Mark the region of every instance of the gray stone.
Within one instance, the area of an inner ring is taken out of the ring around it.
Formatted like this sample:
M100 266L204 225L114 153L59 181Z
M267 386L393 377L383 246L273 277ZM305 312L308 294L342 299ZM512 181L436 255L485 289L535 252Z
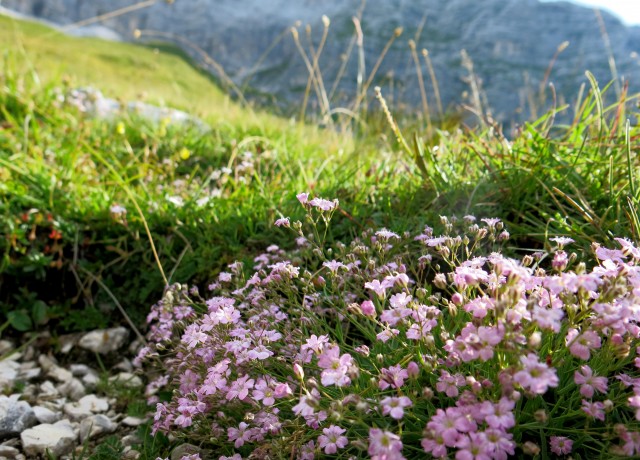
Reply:
M136 427L146 422L146 420L142 418L130 416L128 416L123 419L121 423L124 425L132 427Z
M32 380L40 377L42 373L42 369L37 366L36 362L32 361L23 362L20 366L19 371L19 377L25 380Z
M13 459L15 459L20 453L20 451L16 448L11 446L1 445L0 446L0 458Z
M56 456L60 456L72 452L77 437L73 425L67 420L62 420L52 424L41 424L23 431L20 436L25 454L33 456L38 455L44 455L47 451Z
M131 450L126 451L121 459L126 460L136 460L141 457L141 453L138 451L133 449L129 449Z
M11 388L14 384L16 379L17 379L20 366L20 364L13 360L5 359L7 360L0 361L0 392L7 388Z
M8 436L17 434L27 428L33 426L36 422L36 418L33 410L27 402L18 400L19 395L13 395L9 397L5 396L0 396L0 439Z
M78 405L82 408L91 412L96 413L105 412L109 410L109 404L107 400L103 398L100 398L93 394L90 394L83 397L78 401Z
M33 409L36 419L41 423L47 423L51 424L61 419L62 415L61 413L52 411L51 409L41 406L34 406Z
M14 344L11 341L2 339L4 340L0 340L0 356L3 356L11 351L15 348Z
M70 381L73 377L70 371L59 366L55 360L51 358L41 354L38 358L38 362L44 371L47 376L52 378L59 382L64 383Z
M91 372L95 372L88 366L84 364L70 364L69 369L72 373L73 376L78 377L82 377L86 375Z
M100 379L99 375L93 370L88 373L82 377L82 381L85 385L87 388L92 389L96 387L100 380Z
M135 434L125 435L121 440L121 442L123 446L127 447L142 443L142 439L138 436Z
M117 429L118 425L110 420L109 418L102 414L96 414L82 420L80 424L80 441L83 442L87 439L91 439L97 436L107 433L112 433Z
M143 383L141 379L137 375L127 372L121 372L115 376L110 377L109 380L110 382L131 388L135 388L142 387Z
M200 453L201 449L197 446L188 443L184 443L175 447L171 453L170 460L181 460L185 456L194 455L192 454Z
M118 327L116 328L101 330L95 330L84 335L80 340L78 344L81 348L97 353L104 354L115 351L122 347L128 338L129 334L128 330L123 327Z
M81 407L78 403L66 403L63 408L64 413L73 421L79 421L84 419L92 415L92 413L89 409L85 407Z
M47 380L41 384L39 388L40 392L39 397L41 399L53 399L57 398L61 395L58 390L52 382Z
M83 397L86 393L85 388L79 379L73 378L72 379L63 384L58 387L59 390L62 395L67 397L72 400L76 401Z

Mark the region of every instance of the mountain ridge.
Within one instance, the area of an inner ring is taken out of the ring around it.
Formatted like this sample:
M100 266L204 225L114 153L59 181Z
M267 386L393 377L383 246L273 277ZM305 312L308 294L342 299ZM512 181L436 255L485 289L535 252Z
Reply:
M454 107L469 101L463 97L470 92L460 53L464 48L471 59L494 117L501 121L527 118L537 109L530 104L558 47L567 40L570 44L559 56L549 79L553 83L560 102L573 99L586 79L583 72L591 70L603 86L611 79L609 51L614 55L619 77L630 82L630 90L639 90L640 65L637 57L640 41L640 27L627 27L617 18L605 12L601 15L611 46L607 50L598 20L592 10L566 2L541 3L537 0L486 0L482 2L467 0L368 0L362 16L363 43L368 73L396 28L404 27L404 35L394 42L380 68L377 82L396 105L418 110L421 100L416 72L406 40L415 37L426 16L416 50L428 49L445 107ZM321 40L323 14L332 21L319 65L327 87L331 87L342 64L341 56L348 48L354 29L352 19L363 3L359 0L243 0L239 2L228 0L178 0L171 4L161 2L143 10L108 20L104 24L126 39L133 39L134 30L143 30L143 37L153 37L152 31L173 34L199 46L221 65L238 86L249 83L256 95L266 95L281 103L299 107L308 79L308 72L288 29L299 20L299 38L309 54L309 44L305 26L310 25L313 44L316 48ZM69 24L129 5L125 0L83 2L79 0L3 0L2 6L62 24ZM353 100L358 72L357 51L353 48L337 93L343 95L334 99L334 105L342 106ZM421 62L428 102L433 109L435 93L424 62ZM276 41L266 59L262 54Z

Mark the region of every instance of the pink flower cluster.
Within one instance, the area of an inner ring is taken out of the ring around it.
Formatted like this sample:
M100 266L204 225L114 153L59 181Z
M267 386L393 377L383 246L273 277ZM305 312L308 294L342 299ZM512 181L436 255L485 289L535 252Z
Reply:
M216 438L222 458L262 458L286 453L288 458L313 459L325 455L386 460L416 456L416 449L437 458L476 459L505 459L518 454L540 452L543 432L550 452L558 456L578 452L583 458L603 445L618 455L640 455L640 251L630 241L618 238L619 250L595 246L591 269L569 252L571 237L556 237L551 252L514 260L495 250L509 236L498 219L475 220L468 216L461 220L443 218L444 233L438 236L430 226L414 238L387 230L367 231L350 243L321 247L319 240L283 218L277 223L307 242L292 252L273 246L254 259L254 271L247 273L236 263L212 285L211 297L204 299L196 290L177 285L170 288L149 315L151 344L142 350L137 362L158 375L147 387L148 400L157 405L153 428L203 442ZM299 194L298 199L309 213L328 219L339 203ZM170 401L160 401L157 390L164 387L175 390ZM588 429L591 437L567 435Z

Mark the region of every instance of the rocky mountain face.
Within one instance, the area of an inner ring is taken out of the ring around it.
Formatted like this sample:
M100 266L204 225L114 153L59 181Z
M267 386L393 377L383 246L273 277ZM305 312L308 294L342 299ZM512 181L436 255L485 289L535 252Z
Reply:
M343 66L341 78L330 101L332 107L347 107L356 92L360 64L357 43L349 50L355 35L352 17L362 13L361 21L366 78L395 29L402 26L404 32L392 45L377 73L377 81L392 104L420 110L422 103L416 68L407 41L415 39L430 110L436 112L435 93L422 49L427 49L445 109L462 103L471 104L472 95L461 53L464 49L472 62L482 90L482 101L498 120L516 120L529 116L533 106L537 106L538 87L558 47L567 40L570 45L560 53L550 76L560 100L574 101L582 83L586 83L585 70L590 70L603 86L613 78L608 57L613 55L620 80L629 80L631 90L640 90L640 27L626 27L616 18L602 11L601 24L593 10L565 2L541 3L537 0L369 0L259 0L177 0L173 2L159 1L151 6L104 21L104 25L133 40L135 30L142 30L142 39L169 40L181 45L199 60L201 55L184 43L185 39L201 48L220 64L235 83L252 95L299 107L306 87L309 73L289 29L297 24L301 44L308 54L319 46L324 28L321 16L326 15L331 22L319 65L328 94ZM0 0L2 6L65 25L131 5L132 0ZM608 35L608 45L602 34L603 27Z

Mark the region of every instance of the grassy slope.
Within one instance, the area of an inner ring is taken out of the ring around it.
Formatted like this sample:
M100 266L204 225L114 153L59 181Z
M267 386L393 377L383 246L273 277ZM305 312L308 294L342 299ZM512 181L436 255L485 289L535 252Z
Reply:
M317 127L297 124L239 106L223 95L213 82L174 53L158 53L146 47L65 36L40 25L0 17L0 46L9 51L0 74L0 121L5 129L0 130L0 213L4 229L14 243L4 247L4 260L0 267L0 284L22 286L32 291L58 292L73 299L62 311L110 300L92 281L92 276L102 277L120 300L142 315L150 303L156 300L162 285L140 216L135 212L134 201L139 203L152 231L167 276L175 270L172 281L206 280L226 263L282 240L282 233L270 226L275 218L297 212L295 193L306 190L341 199L352 218L363 223L372 218L388 226L389 208L417 202L408 198L402 184L421 182L412 175L389 175L399 164L389 156L354 148L350 139ZM200 113L213 127L209 134L181 128L153 126L124 114L118 120L126 131L120 135L113 122L88 119L57 100L60 90L85 85L96 87L109 96L131 101L144 91L149 102L165 101L172 106ZM202 190L211 189L211 174L227 166L233 170L224 183L215 185L221 194L202 209L195 204ZM61 255L51 255L50 226L33 220L50 212L64 237L53 246ZM115 202L129 209L127 226L119 225L108 212ZM254 171L242 178L237 173L244 151L255 156ZM22 293L16 303L13 290L6 289L0 301L6 308L31 302ZM66 269L81 250L90 273L71 273ZM356 232L349 218L343 217L342 235ZM186 206L176 207L167 198L180 195ZM89 289L79 294L75 285L78 277ZM178 153L186 147L191 156L184 160ZM62 271L47 265L61 259ZM48 297L47 303L58 304L66 299ZM40 212L26 220L22 218L34 209ZM68 327L92 327L96 325L77 323ZM78 242L84 239L87 247L79 249ZM32 241L33 226L37 227L36 238ZM52 289L63 282L65 290ZM416 211L399 214L417 216ZM357 205L374 202L372 207Z

